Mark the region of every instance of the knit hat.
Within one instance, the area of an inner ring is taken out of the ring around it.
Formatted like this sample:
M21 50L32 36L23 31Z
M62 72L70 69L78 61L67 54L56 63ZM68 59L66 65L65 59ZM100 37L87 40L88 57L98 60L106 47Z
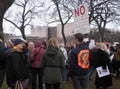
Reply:
M14 45L17 45L25 41L21 39L15 39L14 41Z

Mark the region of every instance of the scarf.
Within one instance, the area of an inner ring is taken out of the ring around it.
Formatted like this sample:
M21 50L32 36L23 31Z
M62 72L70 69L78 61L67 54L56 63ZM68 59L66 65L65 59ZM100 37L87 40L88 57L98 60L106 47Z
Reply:
M19 52L23 52L23 50L16 46L14 46L13 49L17 50Z

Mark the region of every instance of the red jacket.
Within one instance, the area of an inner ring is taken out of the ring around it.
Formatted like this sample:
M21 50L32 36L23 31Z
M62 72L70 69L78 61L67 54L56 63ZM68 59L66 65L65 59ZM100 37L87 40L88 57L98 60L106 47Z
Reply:
M42 44L40 40L37 40L35 43L35 47L32 51L30 55L31 62L31 66L34 68L39 68L40 66L40 62L41 58L45 51L42 47ZM36 55L36 56L35 57L35 55Z

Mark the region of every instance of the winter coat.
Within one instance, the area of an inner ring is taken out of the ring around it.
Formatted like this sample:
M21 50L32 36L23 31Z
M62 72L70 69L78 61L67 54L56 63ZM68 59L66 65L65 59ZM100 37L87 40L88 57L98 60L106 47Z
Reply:
M45 51L42 47L42 44L40 40L37 40L35 43L35 47L32 51L30 55L31 65L33 68L40 68L40 64L41 58L43 54Z
M43 79L45 83L51 83L49 84L54 83L60 83L61 81L61 69L65 67L64 57L60 51L61 50L52 46L49 46L46 51L41 60L40 66L43 68L44 68Z
M64 47L60 47L60 49L63 54L65 59L64 58L65 63L65 65L68 59L68 55L66 49Z
M5 68L5 52L4 43L0 43L0 70L4 70Z
M103 69L106 69L106 66L108 66L108 68L111 72L111 66L109 56L106 52L100 49L98 49L95 54L94 57L95 58L94 63L95 68L102 66ZM100 76L99 78L97 72L96 71L96 75L95 84L97 86L108 87L112 85L112 80L111 75L108 75L100 78Z
M98 48L94 47L95 48L90 49L90 66L93 66L93 68L95 64L94 61L96 61L95 57L94 57L96 54Z
M106 70L106 64L109 68L110 69L111 68L110 61L108 53L100 49L96 49L98 50L94 53L93 57L95 58L93 59L94 63L93 66L94 64L95 68L102 66L104 70L105 68Z
M24 56L23 52L18 52L17 50L12 52L8 55L7 55L6 59L7 57L6 62L6 75L7 83L10 84L8 83L12 84L10 83L15 83L17 79L18 80L24 80L28 78L28 71L26 66L27 60L25 58L25 54Z
M114 57L112 61L112 67L116 70L118 70L120 67L120 48L118 49L117 50L114 54Z
M79 44L81 45L77 45L75 49L74 47L71 51L70 55L68 56L70 56L68 62L70 74L70 76L83 76L88 74L89 70L89 68L82 68L79 66L78 65L78 58L77 58L80 51L83 50L87 50L85 49L89 50L89 48L87 44Z
M116 61L120 61L120 49L117 49L117 52L115 52L115 59Z

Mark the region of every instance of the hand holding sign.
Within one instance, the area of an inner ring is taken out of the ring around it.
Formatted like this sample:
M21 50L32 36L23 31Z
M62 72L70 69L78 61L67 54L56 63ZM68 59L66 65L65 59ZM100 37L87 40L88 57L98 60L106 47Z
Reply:
M107 65L105 70L104 68L103 70L102 66L98 67L97 66L96 70L99 77L103 77L109 75L110 75L110 72Z

